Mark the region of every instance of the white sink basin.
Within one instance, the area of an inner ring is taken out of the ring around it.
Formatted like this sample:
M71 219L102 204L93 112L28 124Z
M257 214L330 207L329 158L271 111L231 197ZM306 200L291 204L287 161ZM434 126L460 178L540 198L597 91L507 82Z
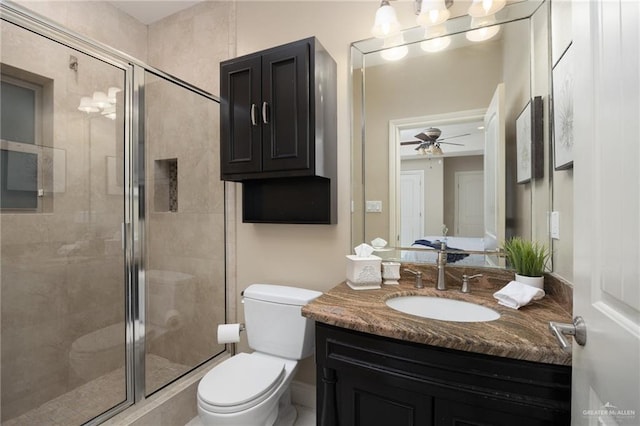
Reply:
M423 296L404 296L388 299L386 302L387 306L401 312L427 318L447 321L460 322L484 322L496 320L500 317L500 314L492 309L472 303L456 300L444 298Z

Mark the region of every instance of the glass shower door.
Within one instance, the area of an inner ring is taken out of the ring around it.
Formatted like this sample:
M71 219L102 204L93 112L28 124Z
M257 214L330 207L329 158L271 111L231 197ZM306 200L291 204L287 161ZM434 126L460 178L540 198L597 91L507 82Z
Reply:
M128 400L126 375L127 357L125 326L127 315L125 265L121 226L125 219L124 163L125 149L124 91L126 71L2 20L1 25L1 154L0 171L1 203L0 218L1 264L1 425L81 424Z
M145 394L149 395L226 349L216 341L216 326L225 322L224 191L224 185L219 178L219 128L218 124L219 104L211 99L165 78L147 71L144 75L144 140L145 246L144 262L145 270Z

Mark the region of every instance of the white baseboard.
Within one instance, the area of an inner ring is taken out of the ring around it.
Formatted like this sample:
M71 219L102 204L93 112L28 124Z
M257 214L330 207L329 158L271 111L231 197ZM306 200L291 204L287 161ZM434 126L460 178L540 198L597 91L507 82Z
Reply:
M316 387L312 385L303 382L293 381L291 384L291 395L292 403L313 409L317 408L316 407Z

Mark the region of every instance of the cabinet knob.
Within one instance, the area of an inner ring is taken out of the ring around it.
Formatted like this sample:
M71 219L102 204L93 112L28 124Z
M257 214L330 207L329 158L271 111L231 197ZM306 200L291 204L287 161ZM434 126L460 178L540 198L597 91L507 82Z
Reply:
M268 104L267 102L263 102L262 107L262 115L263 123L265 124L269 124L268 113Z

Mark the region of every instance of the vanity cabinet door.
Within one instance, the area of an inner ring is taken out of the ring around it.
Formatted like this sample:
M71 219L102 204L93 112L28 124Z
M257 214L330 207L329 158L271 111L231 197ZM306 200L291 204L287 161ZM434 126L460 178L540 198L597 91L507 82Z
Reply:
M409 426L426 426L432 424L432 398L416 392L411 392L399 387L388 384L388 380L381 376L370 375L369 379L348 374L342 373L337 382L338 422L339 426L374 426L378 425Z

